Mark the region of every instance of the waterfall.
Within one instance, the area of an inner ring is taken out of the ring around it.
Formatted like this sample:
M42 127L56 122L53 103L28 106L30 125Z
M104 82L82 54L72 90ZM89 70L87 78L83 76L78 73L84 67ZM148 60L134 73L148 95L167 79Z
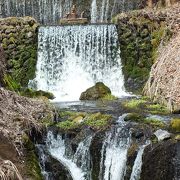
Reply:
M128 147L129 149L130 141L131 137L129 129L127 129L126 124L124 121L124 117L127 115L123 115L118 119L119 124L116 126L111 128L111 131L107 132L105 140L103 144L102 150L101 153L101 161L99 179L102 180L119 180L123 179L126 171L126 166Z
M91 23L96 23L97 21L97 4L96 0L92 0L91 9Z
M130 179L131 180L139 180L140 178L142 163L142 158L144 151L145 147L150 144L149 140L147 143L146 141L146 144L139 147L139 150L136 158L134 164Z
M35 80L37 83L37 88L43 90L52 92L56 97L56 101L69 101L78 100L81 93L91 86L92 86L97 82L104 82L111 90L113 94L120 97L121 96L126 95L124 88L124 81L121 64L120 51L118 44L118 37L117 30L115 25L87 25L85 26L53 26L41 27L39 28L38 43L38 58L36 76Z
M85 138L82 142L80 142L78 147L74 155L70 156L67 156L66 153L68 146L66 146L65 141L61 135L57 135L57 137L55 137L51 131L49 131L47 137L47 146L48 150L53 157L58 160L68 169L72 176L73 180L89 180L91 179L90 172L90 155L89 148L91 143L92 137L93 136L89 136Z
M26 0L0 0L0 15L3 17L20 16L30 16L34 17L37 21L43 24L58 24L59 20L67 13L69 12L72 6L72 0Z

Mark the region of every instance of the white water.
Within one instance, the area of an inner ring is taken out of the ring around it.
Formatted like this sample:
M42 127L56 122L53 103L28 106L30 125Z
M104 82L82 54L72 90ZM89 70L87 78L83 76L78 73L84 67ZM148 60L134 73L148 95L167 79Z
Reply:
M145 147L151 143L149 142L146 143L146 144L139 147L139 150L136 158L134 164L130 179L131 180L138 180L140 179L142 164L142 158L144 151Z
M105 141L104 141L101 153L101 160L99 180L119 180L123 179L126 171L126 168L127 154L130 143L130 139L131 139L129 130L128 130L125 128L124 128L126 124L124 121L125 114L119 118L119 124L117 127L113 127L106 135Z
M111 90L113 94L120 97L126 95L127 95L124 88L124 78L122 72L120 52L118 45L118 37L117 30L115 25L89 25L85 26L59 26L41 27L39 28L38 47L38 58L36 76L37 88L43 90L52 92L56 97L55 101L75 101L79 99L81 93L91 86L92 86L97 82L104 82Z
M54 136L52 132L48 132L47 138L47 142L48 150L52 156L61 162L69 171L70 172L73 179L74 180L81 180L90 179L90 170L88 164L89 162L90 164L90 159L87 157L90 157L89 150L92 138L91 136L87 137L85 140L80 143L74 156L72 157L68 157L66 156L66 152L67 148L65 144L65 140L63 139L61 135L57 135L57 137Z
M71 11L70 10L72 6L72 0L0 0L0 7L1 11L0 12L0 16L2 13L3 17L20 16L31 16L33 17L41 23L44 24L58 24L59 20L67 13Z
M97 21L98 15L97 12L98 14L97 9L97 4L96 0L92 0L91 9L91 23L96 23Z

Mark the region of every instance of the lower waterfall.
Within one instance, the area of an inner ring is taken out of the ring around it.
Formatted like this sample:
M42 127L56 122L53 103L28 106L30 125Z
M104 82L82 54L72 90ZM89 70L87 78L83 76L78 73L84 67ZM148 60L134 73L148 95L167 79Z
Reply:
M115 25L109 25L92 25L70 26L53 26L41 27L39 28L38 43L38 56L37 69L35 81L36 81L37 89L53 92L56 97L56 101L74 101L79 99L81 93L91 86L92 86L97 82L104 82L111 90L113 95L121 96L127 95L124 88L124 78L122 72L120 54L120 50L118 44L118 33Z
M145 147L149 145L150 144L149 140L146 144L139 147L139 150L135 161L134 164L131 175L130 180L139 180L140 178L142 163L142 158L144 151Z
M84 139L84 141L80 142L74 155L66 151L69 151L65 143L65 139L60 135L59 136L58 134L56 138L51 131L49 131L47 137L47 147L50 154L56 159L60 161L69 171L73 179L74 180L86 180L84 179L90 180L91 178L90 171L90 167L89 162L90 164L90 159L89 148L91 144L92 136L90 136Z
M120 117L118 126L114 127L108 132L107 133L102 149L101 154L101 159L100 170L99 179L102 180L119 180L124 179L125 171L126 173L126 168L127 154L130 143L131 138L130 137L130 133L129 129L123 127L127 124L123 121L126 114Z

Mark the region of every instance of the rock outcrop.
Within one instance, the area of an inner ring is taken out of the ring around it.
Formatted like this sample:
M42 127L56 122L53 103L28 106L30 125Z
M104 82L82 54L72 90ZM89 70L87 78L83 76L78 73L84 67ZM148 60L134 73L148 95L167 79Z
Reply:
M28 137L29 134L33 133L38 132L42 129L41 120L46 119L53 120L53 113L51 109L48 104L47 104L42 101L19 96L16 93L0 88L0 159L6 160L10 160L17 168L21 174L24 180L29 177L36 179L40 176L40 171L38 163L34 152L33 145Z
M0 46L0 88L3 84L3 79L4 75L6 72L6 67L5 56L3 48Z
M102 98L109 94L111 94L111 90L105 85L103 84L105 83L99 82L94 85L96 86L91 87L81 94L80 99L81 100L97 100Z
M179 52L180 46L180 32L176 37L172 39L170 43L160 51L159 57L157 61L152 67L149 79L144 89L144 93L152 99L166 105L171 112L180 112L180 50Z
M180 172L179 170L180 166L179 161L180 153L180 142L175 141L171 140L167 140L169 141L164 141L160 143L152 145L150 145L145 149L143 157L143 162L141 176L140 180L164 180L179 179L180 177Z

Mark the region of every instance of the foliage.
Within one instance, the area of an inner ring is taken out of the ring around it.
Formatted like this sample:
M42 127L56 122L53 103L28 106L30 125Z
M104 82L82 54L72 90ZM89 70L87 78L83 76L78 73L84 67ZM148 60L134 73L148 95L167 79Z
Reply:
M177 132L180 132L180 119L172 119L170 123L170 125L171 129Z
M151 113L152 114L167 114L168 112L167 108L165 106L158 104L151 104L147 106L147 107Z
M69 120L65 120L67 121L60 122L56 124L56 126L64 130L73 130L81 126L80 125L80 124L76 122Z
M12 91L19 92L20 90L20 86L21 88L20 84L15 81L12 77L13 76L11 76L7 74L5 74L4 77L3 81L4 79L4 83L6 87L6 88Z

